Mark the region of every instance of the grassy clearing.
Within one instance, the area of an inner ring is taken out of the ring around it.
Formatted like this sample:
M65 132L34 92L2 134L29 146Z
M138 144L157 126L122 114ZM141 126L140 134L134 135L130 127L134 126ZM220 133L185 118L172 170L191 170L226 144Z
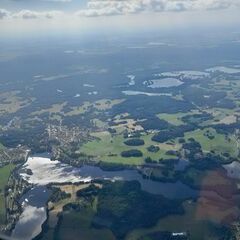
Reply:
M220 154L229 153L232 157L237 157L238 151L236 143L232 136L226 138L223 134L218 134L214 129L210 128L207 128L203 130L197 130L190 132L185 133L185 137L186 139L191 138L193 138L200 143L203 151L206 152L215 151L215 153ZM215 137L213 139L209 139L206 135L208 130L210 134L210 135Z
M101 160L108 162L124 163L129 164L140 164L143 162L143 158L122 158L120 155L122 151L124 151L132 149L131 147L127 146L123 143L124 139L121 135L119 135L112 137L111 136L108 132L103 132L95 135L96 136L100 138L99 140L95 140L87 143L88 144L83 145L80 151L85 153L88 155L92 155L96 157L96 159ZM117 156L109 156L112 155L114 154Z
M71 116L83 114L88 111L88 110L91 106L91 103L89 102L84 102L83 105L74 107L71 108L71 111L68 112L63 115L67 116Z
M10 164L1 168L0 169L0 224L3 224L5 220L5 214L6 214L4 193L4 189L7 184L9 177L11 173L14 168L14 165L12 164Z
M108 126L108 124L107 123L100 120L96 118L92 120L92 122L96 127L101 128L107 128Z
M157 144L151 140L152 134L145 135L140 138L146 143L142 146L128 146L124 144L125 140L122 135L116 135L112 136L107 132L101 132L93 134L94 136L99 138L99 140L95 140L87 143L81 147L80 151L88 155L92 155L98 160L102 160L102 161L118 163L136 165L143 164L146 157L150 157L154 160L174 158L174 156L170 156L166 154L166 151L171 150L178 150L180 147L180 145L174 144L173 145L169 144ZM138 149L143 153L143 157L135 157L127 158L121 157L121 152L126 151L133 149ZM156 153L151 153L146 149L151 145L156 145L160 147L160 150Z
M182 125L185 123L180 119L183 117L189 115L191 115L199 113L199 111L198 110L194 110L190 112L184 112L186 113L182 112L173 114L168 114L164 113L160 114L157 115L158 118L166 121L170 123L171 124L178 126Z
M125 101L125 99L116 99L112 100L108 99L102 99L100 100L99 100L93 103L93 107L97 109L98 110L103 111L101 110L106 110L110 109L115 105L119 104Z
M48 227L48 231L46 232L44 232L44 234L42 238L43 240L52 239L54 238L55 227L56 227L59 220L59 216L62 212L65 205L73 202L78 202L78 200L76 196L76 192L81 189L83 189L89 186L91 184L72 185L74 184L68 184L64 185L55 185L54 187L60 188L62 192L63 191L71 194L71 197L64 199L62 199L57 202L48 202L48 206L49 212L47 223Z
M63 108L67 105L67 102L64 102L60 104L53 104L51 107L44 109L31 113L31 115L40 115L46 113L52 114L61 113Z
M61 120L61 116L57 114L61 114L65 116L74 116L83 114L90 110L92 108L93 108L99 111L102 111L110 109L115 105L119 104L126 100L122 99L117 99L113 100L107 99L102 99L92 103L87 101L83 102L83 104L78 106L71 107L69 111L68 112L64 112L64 107L67 106L67 102L59 103L51 105L49 108L39 110L31 113L32 116L40 115L46 113L48 113L52 115L51 117L52 119ZM0 113L1 111L1 104L0 106Z
M236 116L240 114L237 111L236 113L236 109L232 109L218 108L211 108L213 109L208 109L204 111L214 116L212 120L209 120L201 124L203 126L205 126L213 124L228 124L235 123L237 119L237 117Z
M126 119L117 119L113 121L117 124L116 126L112 126L112 128L113 128L118 132L116 133L121 133L125 130L128 130L129 132L140 131L144 130L142 126L138 124L137 125L137 121L133 119L129 118L124 118Z
M218 124L224 124L228 125L234 123L238 122L237 121L237 117L234 115L229 115L231 116L227 116L220 120L219 120Z
M14 113L18 111L18 110L27 106L32 102L34 101L33 97L32 99L24 99L18 96L18 93L19 95L20 91L11 91L9 92L1 93L0 96L0 115L2 115L8 113Z
M1 144L3 143L0 143L0 150L3 150L4 148L5 147Z
M226 91L228 96L230 97L235 95L235 93L238 93L240 88L240 84L238 80L236 80L223 78L221 79L216 79L210 84L213 89L221 91Z
M169 114L162 113L164 114L159 114L157 115L159 119L165 120L166 121L170 123L171 124L178 126L184 124L184 123L181 119L182 117L186 115L186 113Z
M63 115L67 116L71 116L83 114L89 110L91 108L93 108L97 110L102 111L110 109L115 105L122 103L125 100L123 99L117 99L113 100L107 99L102 99L95 102L91 103L87 101L82 104L82 105L74 107L71 108L71 111L68 112Z

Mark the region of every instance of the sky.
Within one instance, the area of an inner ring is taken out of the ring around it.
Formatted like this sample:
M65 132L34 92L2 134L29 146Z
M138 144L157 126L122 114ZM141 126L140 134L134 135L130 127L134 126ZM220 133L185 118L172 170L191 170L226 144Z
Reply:
M159 28L172 29L186 26L195 27L206 27L237 26L240 22L240 0L0 0L0 34L16 34L26 32L36 32L53 30L64 31L62 30L75 31L79 30L88 31L99 31L109 27L113 29L120 28L136 29Z

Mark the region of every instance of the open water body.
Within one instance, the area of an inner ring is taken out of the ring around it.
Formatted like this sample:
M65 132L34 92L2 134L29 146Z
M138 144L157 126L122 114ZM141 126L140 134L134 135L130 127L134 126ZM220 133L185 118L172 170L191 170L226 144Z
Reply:
M58 161L51 161L49 155L44 155L29 157L28 161L24 164L20 172L21 176L30 183L36 185L20 199L20 203L23 204L23 212L13 231L12 236L21 239L28 240L38 235L42 230L41 226L47 218L46 209L46 205L50 192L45 185L50 183L79 182L87 182L98 179L102 180L121 181L138 181L141 185L142 190L154 194L160 194L170 199L184 199L197 197L198 191L194 190L188 186L178 181L174 183L167 183L154 181L150 179L143 178L141 174L136 170L109 171L105 171L95 166L84 166L79 168L75 168L65 164L63 164ZM32 175L26 175L26 169L31 169Z

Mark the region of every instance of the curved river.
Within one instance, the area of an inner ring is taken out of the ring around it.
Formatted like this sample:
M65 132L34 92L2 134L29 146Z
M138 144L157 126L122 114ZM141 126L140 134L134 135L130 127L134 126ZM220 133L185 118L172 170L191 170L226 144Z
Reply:
M144 179L138 171L134 170L110 171L102 171L99 167L91 166L85 166L78 168L72 167L66 164L63 164L58 161L51 161L48 153L47 154L29 157L26 163L22 166L20 172L21 177L30 183L34 184L34 187L23 196L20 201L23 206L23 212L12 233L13 237L20 239L28 240L33 238L41 232L41 227L47 217L46 210L46 205L50 192L46 187L47 184L52 183L66 183L70 182L74 183L81 182L88 182L95 179L118 181L138 181L141 185L142 190L146 191L153 194L160 194L170 199L183 199L195 197L198 195L198 191L194 190L180 182L172 183L167 183L159 182L148 179ZM31 175L26 173L31 171Z

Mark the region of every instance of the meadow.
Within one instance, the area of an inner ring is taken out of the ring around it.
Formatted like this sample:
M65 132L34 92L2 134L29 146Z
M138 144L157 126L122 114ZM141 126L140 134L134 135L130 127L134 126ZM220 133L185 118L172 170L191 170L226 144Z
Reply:
M218 133L212 128L205 128L204 130L200 129L190 132L185 133L185 135L184 135L186 139L193 138L198 142L199 142L202 148L203 152L209 152L213 151L217 154L218 154L222 155L227 153L231 156L233 157L237 157L238 155L238 150L236 142L233 137L232 135L227 136Z
M14 165L12 164L10 164L5 166L1 168L0 169L0 224L4 224L5 220L5 216L6 212L5 203L4 192L5 186L6 186L11 173L14 168Z
M80 151L97 159L105 162L109 162L120 163L130 165L139 165L144 163L144 159L149 157L153 160L165 159L169 159L176 158L176 156L165 154L170 150L178 150L181 146L177 144L167 143L160 144L153 141L151 139L153 135L151 134L146 134L140 137L140 139L144 140L145 144L141 146L128 146L123 142L127 140L120 134L112 136L109 132L99 132L99 133L92 134L99 139L97 139L89 142L83 145L80 149ZM143 157L134 157L126 158L121 156L121 152L130 150L135 149L139 150L143 153ZM159 146L160 150L157 152L149 152L146 148L152 145Z

